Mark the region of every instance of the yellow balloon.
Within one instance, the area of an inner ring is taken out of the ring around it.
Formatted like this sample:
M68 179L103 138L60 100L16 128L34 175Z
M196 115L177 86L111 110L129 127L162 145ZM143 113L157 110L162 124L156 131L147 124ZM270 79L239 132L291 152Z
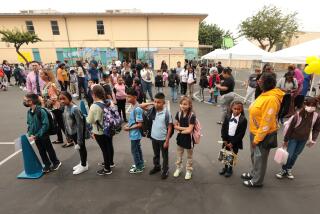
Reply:
M315 60L317 61L314 61L309 64L310 70L312 73L316 73L320 68L320 64L319 60Z
M313 67L314 65L314 73L318 75L320 75L320 59L319 59L314 63Z
M313 62L318 60L318 57L316 56L310 56L306 58L306 64L311 64Z
M304 72L309 75L313 74L313 72L311 72L310 67L310 66L309 64L306 68L305 66Z

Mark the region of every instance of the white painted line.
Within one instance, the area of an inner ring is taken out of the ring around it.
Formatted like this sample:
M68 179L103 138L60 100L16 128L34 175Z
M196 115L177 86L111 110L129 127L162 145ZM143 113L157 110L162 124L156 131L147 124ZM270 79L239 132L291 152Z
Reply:
M167 103L167 107L169 112L170 112L170 101L168 99Z
M201 102L201 99L197 97L197 93L198 95L200 91L198 91L194 93L193 96L194 98L200 102ZM205 101L201 103L206 103L207 104L212 105L212 103ZM206 95L205 97L207 97Z
M16 143L14 142L0 142L0 145L14 145Z
M17 151L12 154L0 162L0 166L1 166L15 156L21 152L22 150L21 149ZM35 144L33 143L35 142L31 142L31 145Z

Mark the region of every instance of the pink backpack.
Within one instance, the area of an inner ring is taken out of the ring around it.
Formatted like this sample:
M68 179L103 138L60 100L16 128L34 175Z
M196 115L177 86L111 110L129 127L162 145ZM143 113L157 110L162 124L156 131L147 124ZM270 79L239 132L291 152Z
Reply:
M196 118L195 124L193 130L191 134L191 136L193 140L194 144L200 144L200 140L201 136L203 136L201 132L201 130L202 130L200 121ZM194 113L192 112L189 117L189 122L190 124L190 119ZM179 114L179 120L180 122L181 113L180 111Z
M283 136L285 136L291 123L292 122L294 117L297 117L297 121L295 125L295 128L297 128L300 124L302 120L302 119L299 114L299 112L296 113L287 120L284 124ZM313 113L312 124L310 132L311 134L314 125L318 117L318 113L316 112Z

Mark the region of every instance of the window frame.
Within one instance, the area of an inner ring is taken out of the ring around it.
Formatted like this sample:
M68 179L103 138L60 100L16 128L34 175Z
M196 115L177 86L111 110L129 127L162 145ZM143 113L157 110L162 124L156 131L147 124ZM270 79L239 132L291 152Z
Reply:
M105 31L104 24L103 20L96 20L96 24L97 32L98 35L105 35Z
M51 28L53 36L54 35L60 35L60 31L58 21L56 20L50 20ZM55 21L55 25L54 23Z
M29 33L34 33L35 35L35 29L33 23L33 21L31 20L26 20L25 22L27 30Z

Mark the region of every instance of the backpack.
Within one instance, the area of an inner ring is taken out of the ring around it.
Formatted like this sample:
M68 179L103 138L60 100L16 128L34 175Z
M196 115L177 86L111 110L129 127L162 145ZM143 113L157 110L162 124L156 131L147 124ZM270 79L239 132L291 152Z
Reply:
M202 135L203 137L201 130L202 130L200 121L196 118L196 119L193 130L191 134L191 137L194 144L200 144L200 139ZM193 115L194 115L193 111L189 116L189 122L190 124L190 120L192 116ZM179 112L178 119L179 117L179 122L181 118L181 112Z
M143 114L143 121L141 131L142 136L144 137L151 138L151 133L153 122L156 116L156 110L154 106L147 111L146 110ZM165 118L165 122L168 130L170 117L168 109L166 107ZM172 137L174 133L174 129L172 129L172 131L170 134L170 138ZM134 111L134 117L136 118L135 108Z
M109 106L108 107L106 103L101 103L97 102L93 104L95 104L97 105L102 109L103 113L103 124L99 124L98 120L97 122L97 126L103 129L103 131L104 135L112 137L113 136L116 134L120 133L121 129L122 129L121 124L122 124L122 120L117 109L113 107Z
M57 133L57 122L54 115L51 110L45 109L47 108L40 107L40 110L37 110L36 114L38 119L40 123L40 127L42 125L41 122L42 118L41 113L41 109L44 110L47 115L49 123L49 127L47 133L50 135L56 135Z
M283 136L285 136L286 135L290 125L292 122L294 117L297 117L297 121L294 127L295 128L297 128L300 124L302 120L302 119L299 114L299 112L297 112L297 113L290 117L284 124ZM310 135L313 129L313 127L318 117L318 113L316 112L313 113L313 114L311 130L310 131Z
M174 87L179 85L180 80L177 74L170 74L168 80L168 86L170 87Z
M285 94L282 100L279 110L278 115L278 119L284 118L288 113L290 108L291 102L291 94Z

